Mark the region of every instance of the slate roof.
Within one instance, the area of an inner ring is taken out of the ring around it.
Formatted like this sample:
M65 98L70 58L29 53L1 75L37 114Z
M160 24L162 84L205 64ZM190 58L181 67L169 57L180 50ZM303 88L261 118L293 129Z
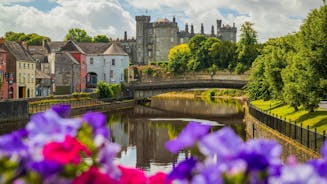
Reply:
M13 54L16 59L17 60L34 61L34 60L31 55L30 55L26 49L24 49L21 45L16 42L10 41L5 41L5 45L10 53Z
M50 79L50 76L41 71L37 69L36 68L35 77L35 78L40 79Z
M77 43L78 46L87 54L102 54L107 50L110 45L110 43Z
M47 43L49 46L51 50L58 50L59 51L61 47L65 45L67 43L63 41L52 41Z
M117 43L113 42L110 46L103 54L106 55L117 55L124 56L128 56L128 55Z
M58 52L57 54L56 52L55 58L55 62L58 62L70 65L73 64L79 64L79 62L73 57L68 53L66 52Z
M33 55L34 54L41 54L42 55L47 54L47 50L42 46L29 46L29 48L28 48L30 53Z

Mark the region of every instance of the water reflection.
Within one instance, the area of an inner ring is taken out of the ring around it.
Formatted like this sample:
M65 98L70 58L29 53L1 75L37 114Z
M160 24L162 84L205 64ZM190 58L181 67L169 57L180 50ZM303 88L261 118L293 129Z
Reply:
M136 167L144 169L147 173L151 174L159 170L168 172L177 161L194 154L195 150L181 152L178 154L172 154L165 149L165 142L177 136L178 134L188 122L182 120L183 118L208 120L220 123L227 124L232 127L243 137L245 136L244 127L242 120L243 116L242 107L241 103L239 107L235 103L206 102L201 100L161 98L153 98L151 103L146 106L136 106L135 108L108 114L108 125L111 131L111 139L115 142L119 143L122 147L122 151L118 156L117 162L126 166ZM215 131L221 128L221 126L213 126L211 131ZM176 119L169 119L171 118L178 118Z

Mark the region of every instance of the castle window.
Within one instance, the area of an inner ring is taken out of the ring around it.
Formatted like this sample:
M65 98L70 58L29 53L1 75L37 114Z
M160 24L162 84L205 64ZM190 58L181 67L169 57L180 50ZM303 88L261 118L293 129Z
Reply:
M160 55L160 51L156 51L156 56L159 56Z
M173 42L174 42L174 37L171 37L170 41Z
M151 57L151 51L149 51L148 54L149 57Z
M106 74L104 72L103 77L104 82L106 79Z
M94 60L91 56L90 60L90 64L93 64Z
M181 38L180 41L182 43L184 43L184 38Z
M113 79L114 77L114 70L110 70L110 78Z
M115 59L112 59L112 66L116 65L115 64Z

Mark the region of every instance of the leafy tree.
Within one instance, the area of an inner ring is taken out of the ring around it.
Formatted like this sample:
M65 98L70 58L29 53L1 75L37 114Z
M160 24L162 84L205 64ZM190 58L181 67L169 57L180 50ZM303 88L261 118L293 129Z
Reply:
M98 35L93 38L93 42L100 43L98 42L105 43L109 43L110 42L109 38L105 35Z
M66 35L64 40L66 41L71 39L76 41L77 42L92 42L92 37L89 36L85 30L78 28L72 28L74 29L70 29Z
M22 33L9 32L5 33L5 40L12 41L21 42L25 42L30 45L42 45L43 40L47 40L50 41L50 38L36 34L37 33L28 34Z
M209 54L212 59L214 64L219 68L223 69L227 69L229 65L233 66L236 62L236 44L232 42L228 41L224 41L220 42L221 41L213 43L209 50Z
M240 39L237 45L237 53L238 61L242 63L245 66L250 67L252 63L256 58L258 54L257 45L257 33L253 28L253 23L249 22L245 22L241 27L241 32Z
M187 64L189 61L191 57L191 52L189 47L188 44L182 44L176 46L171 49L170 50L168 56L169 63L168 66L168 71L169 71L175 74L185 72L187 69Z

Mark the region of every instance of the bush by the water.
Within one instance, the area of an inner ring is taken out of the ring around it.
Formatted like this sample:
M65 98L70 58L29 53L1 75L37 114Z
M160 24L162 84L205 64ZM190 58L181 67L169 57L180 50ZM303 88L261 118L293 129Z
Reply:
M99 81L97 84L97 93L98 93L100 98L107 98L118 97L121 93L121 89L120 85L116 84L110 84L106 83L103 81Z

